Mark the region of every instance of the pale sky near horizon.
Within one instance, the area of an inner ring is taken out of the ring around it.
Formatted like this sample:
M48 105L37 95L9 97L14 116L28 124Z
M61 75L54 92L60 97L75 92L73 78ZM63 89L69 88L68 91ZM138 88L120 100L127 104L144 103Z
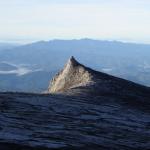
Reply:
M29 42L41 40L60 39L72 39L89 38L107 40L115 40L131 42L144 43L150 43L150 0L0 0L0 41L11 42Z

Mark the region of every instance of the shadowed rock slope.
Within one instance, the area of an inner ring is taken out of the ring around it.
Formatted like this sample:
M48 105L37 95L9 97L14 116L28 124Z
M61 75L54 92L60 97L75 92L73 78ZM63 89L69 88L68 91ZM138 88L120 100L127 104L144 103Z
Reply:
M113 94L117 95L140 96L145 97L150 96L150 88L123 79L119 78L100 72L91 69L81 64L73 57L71 57L68 61L63 70L62 70L54 77L50 83L48 90L49 93L59 93L75 95L91 95L96 96L104 94L113 95Z
M0 149L5 150L49 150L53 149L66 150L84 150L82 149L91 150L149 150L150 146L150 92L149 88L121 79L102 73L95 71L80 64L72 57L61 72L54 77L48 90L51 94L40 94L18 93L0 93Z

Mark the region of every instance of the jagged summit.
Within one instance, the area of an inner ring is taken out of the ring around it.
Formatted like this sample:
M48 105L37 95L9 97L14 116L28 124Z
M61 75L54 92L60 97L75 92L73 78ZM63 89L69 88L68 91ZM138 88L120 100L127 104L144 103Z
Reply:
M51 93L57 93L64 92L69 89L81 86L85 86L91 83L92 81L92 77L87 68L81 64L72 56L68 61L63 70L58 73L52 80L48 89L48 92Z
M74 66L80 65L78 61L72 56L71 55L70 59L69 59L67 64Z

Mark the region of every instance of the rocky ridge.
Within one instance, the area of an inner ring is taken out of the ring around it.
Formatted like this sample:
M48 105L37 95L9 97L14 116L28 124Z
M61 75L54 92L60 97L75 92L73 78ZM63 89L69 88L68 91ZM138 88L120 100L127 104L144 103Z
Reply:
M109 150L149 150L150 144L150 90L149 88L126 80L111 76L107 74L95 71L79 63L78 63L72 56L61 72L56 75L52 81L48 90L48 94L11 93L0 93L0 149L5 150L63 150L71 150L69 149L78 150L82 149L91 150L95 149L98 150Z
M68 61L63 70L58 73L52 80L49 87L48 92L53 93L61 93L66 91L72 88L83 86L86 86L92 83L93 83L92 77L93 78L91 73L86 68L86 67L77 62L73 56L68 60Z
M130 81L112 76L105 73L99 72L85 66L81 64L73 57L71 57L66 64L63 70L60 71L51 81L48 89L48 93L58 94L63 93L63 94L76 95L92 95L96 96L109 93L109 95L113 94L117 95L119 94L123 95L140 96L145 97L143 93L147 94L146 95L146 96L150 96L150 88L134 83Z

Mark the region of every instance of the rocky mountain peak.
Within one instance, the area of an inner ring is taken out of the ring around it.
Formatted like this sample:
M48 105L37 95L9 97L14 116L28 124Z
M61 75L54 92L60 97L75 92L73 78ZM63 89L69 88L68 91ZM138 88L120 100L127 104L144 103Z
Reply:
M63 71L64 70L67 72L72 71L73 69L77 69L75 68L81 66L81 64L72 56L71 56L64 67Z
M72 95L93 95L97 96L102 95L109 93L109 95L116 95L120 96L120 92L123 95L130 94L132 95L134 90L135 92L139 94L146 90L148 92L149 92L149 88L137 84L123 79L112 76L105 73L99 72L89 68L81 64L72 56L68 61L65 66L63 70L61 71L51 80L50 85L48 89L48 93L62 93Z
M92 77L90 73L86 67L81 64L72 56L68 61L65 66L63 70L58 73L52 80L48 89L48 92L51 93L60 93L65 91L69 89L81 86L84 86L88 84L92 81Z
M79 64L76 59L72 56L71 55L70 59L69 59L67 64L74 66L80 65Z

